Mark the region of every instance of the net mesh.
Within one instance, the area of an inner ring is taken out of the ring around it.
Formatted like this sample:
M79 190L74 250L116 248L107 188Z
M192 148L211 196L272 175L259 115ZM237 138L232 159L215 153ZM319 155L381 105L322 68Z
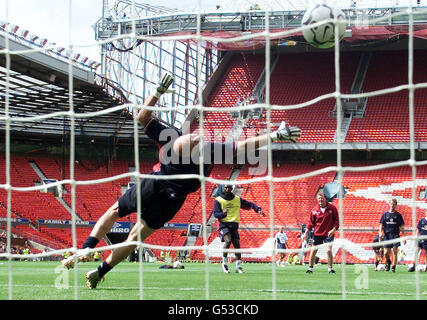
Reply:
M269 11L265 11L265 27L262 32L226 38L218 38L202 35L201 30L203 16L200 9L197 14L197 28L195 34L184 36L141 36L136 33L136 21L132 25L132 32L128 35L106 40L94 45L106 44L113 40L124 39L134 41L177 41L190 40L196 43L196 53L202 52L202 47L206 42L226 44L243 42L262 38L265 45L265 102L247 106L238 105L227 108L227 112L250 110L261 108L265 110L265 132L272 132L274 121L271 112L301 109L331 98L335 99L337 108L336 132L340 130L343 119L342 104L343 99L368 98L407 90L409 95L408 105L409 121L409 148L410 154L407 160L367 166L344 166L342 156L342 142L338 139L336 145L336 165L289 177L280 177L274 176L273 148L270 139L267 148L267 174L238 181L238 185L249 186L265 182L268 186L269 211L269 238L273 238L276 231L275 209L276 185L280 183L291 183L329 173L336 173L338 177L344 177L346 173L362 173L367 175L374 171L408 166L411 170L412 180L408 187L411 192L411 201L405 205L411 206L412 234L416 235L417 213L417 206L423 207L424 202L417 201L417 168L426 165L427 161L417 161L416 156L414 98L417 89L427 88L427 83L414 83L414 22L412 2L408 2L408 9L395 15L408 15L408 80L406 84L370 92L354 94L343 93L341 89L340 60L341 53L339 45L335 45L334 56L335 91L301 103L290 105L275 105L271 103L271 80L272 58L271 42L272 38L286 37L302 30L301 28L277 32L270 29ZM6 215L7 227L7 239L6 252L0 255L8 260L8 298L13 299L12 259L25 257L11 252L12 226L12 192L40 191L44 188L40 186L14 186L11 181L11 126L15 123L31 123L55 117L65 117L69 119L70 142L69 147L69 178L51 184L51 187L70 185L72 248L63 249L41 254L27 255L26 258L36 258L59 254L63 254L67 251L78 253L77 236L76 189L80 186L95 185L131 177L136 181L143 179L179 179L198 178L201 183L201 204L203 229L203 244L196 246L176 246L152 245L139 241L132 243L141 248L148 248L156 250L200 250L204 253L205 271L205 298L210 299L210 275L208 267L212 250L209 245L207 204L210 200L207 196L207 184L223 184L229 180L203 176L201 166L199 175L176 175L163 177L141 174L139 154L139 131L137 117L133 117L135 171L99 179L85 180L78 180L75 173L76 127L76 120L102 116L126 109L132 110L135 115L141 107L137 104L131 103L96 112L82 113L76 111L73 95L74 72L72 59L68 59L68 82L69 90L67 111L24 117L11 115L9 110L11 61L12 56L28 53L41 52L46 48L33 49L26 51L11 51L9 44L9 37L5 37L5 47L0 52L5 58L5 74L4 115L0 119L5 125L5 181L0 187L7 192ZM352 243L346 240L353 235L345 230L345 223L340 223L339 236L334 245L334 250L341 249L342 269L342 298L347 299L346 274L346 254L353 252ZM272 258L272 300L277 298L277 273L275 264L276 254L282 252L289 254L301 252L301 249L278 250L271 246L266 249L260 248L228 249L230 253L240 252L246 254L265 253ZM222 107L207 107L201 103L194 105L185 105L177 108L184 110L196 110L198 114L199 133L201 137L207 136L205 116L205 112L224 112ZM203 63L202 59L197 59L197 101L204 102L202 77ZM144 299L144 275L143 264L139 263L139 298ZM337 203L340 221L345 221L343 197L339 195ZM146 107L160 113L176 111L176 106ZM76 263L74 282L74 297L78 300L78 266ZM415 295L418 300L420 295L419 275L415 272ZM124 243L96 248L91 251L110 250L124 245ZM140 221L141 200L138 196L136 220ZM373 243L357 243L362 248L371 248ZM68 48L72 53L77 46L71 42L71 35ZM71 0L69 6L69 20L71 22L73 13ZM394 15L376 19L375 23L389 19ZM204 159L202 147L200 153L200 160ZM6 0L5 13L9 12ZM338 35L334 39L338 44ZM415 239L412 235L406 239ZM393 241L384 241L385 245ZM426 14L427 10L418 12ZM139 195L140 186L137 182ZM132 0L132 6L137 5Z

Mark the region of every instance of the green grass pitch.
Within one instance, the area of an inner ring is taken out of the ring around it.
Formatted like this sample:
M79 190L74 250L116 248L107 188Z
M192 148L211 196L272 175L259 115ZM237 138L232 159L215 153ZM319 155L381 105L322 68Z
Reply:
M407 272L407 266L399 265L396 273L381 271L376 272L373 265L346 265L343 278L343 267L335 265L336 275L328 274L326 265L316 265L313 274L306 274L306 266L288 265L284 268L275 266L275 295L273 291L273 264L243 263L244 274L234 274L234 264L229 264L231 274L224 274L219 264L211 263L207 266L203 263L184 263L185 269L159 269L160 263L142 263L143 277L139 279L139 263L123 262L106 275L106 279L94 290L90 290L85 287L85 273L97 267L98 263L91 262L78 265L77 300L136 300L140 299L149 300L229 300L311 300L340 300L344 298L342 294L343 281L345 277L346 300L396 300L401 299L416 300L416 274ZM9 300L9 270L11 270L12 287L11 296L13 300L75 300L74 270L67 271L61 267L59 262L12 261L10 265L8 261L0 261L0 300ZM427 300L427 273L418 272L420 299ZM142 281L143 288L140 292L140 281Z

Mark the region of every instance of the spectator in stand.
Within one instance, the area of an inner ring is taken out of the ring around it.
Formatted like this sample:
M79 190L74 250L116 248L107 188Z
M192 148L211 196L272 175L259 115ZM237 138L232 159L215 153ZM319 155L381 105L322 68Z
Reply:
M394 198L389 201L389 210L383 213L380 220L379 229L379 238L383 237L384 241L397 239L395 242L384 245L384 254L386 259L386 263L385 270L389 272L391 264L392 273L396 271L396 266L398 258L398 249L400 245L400 232L404 237L404 221L402 215L396 210L397 204L397 200ZM393 252L393 261L390 260L391 252ZM403 242L406 243L406 240Z
M334 239L334 235L339 227L339 221L338 212L335 206L327 202L325 195L323 191L319 191L316 196L317 204L311 211L305 232L302 238L303 240L307 240L310 230L314 229L313 238L313 245L316 246L327 243L326 251L328 263L328 272L331 274L335 274L333 267L332 243ZM309 263L309 267L306 273L310 274L313 273L313 268L316 260L316 256L318 249L312 249L310 253Z

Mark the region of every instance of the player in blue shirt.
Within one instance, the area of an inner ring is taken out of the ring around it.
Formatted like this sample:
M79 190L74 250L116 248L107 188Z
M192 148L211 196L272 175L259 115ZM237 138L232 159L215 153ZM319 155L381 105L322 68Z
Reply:
M216 143L200 141L200 136L196 134L188 134L182 135L180 131L151 116L153 111L143 107L138 113L137 118L145 133L159 145L159 169L150 174L159 178L150 178L142 179L140 184L141 218L131 230L125 242L143 241L154 232L164 226L166 222L170 221L182 206L188 194L197 191L200 187L200 180L196 178L183 178L160 179L165 176L188 174L200 175L200 149L203 149L202 174L208 176L213 164L234 164L236 159L246 159L250 156L249 152L268 145L269 138L271 142L282 141L290 141L295 142L301 136L301 130L296 127L288 127L284 121L276 131L233 143ZM110 231L116 220L137 211L137 186L134 185L110 207L96 223L90 235L83 245L82 249L95 248L99 241ZM94 289L106 273L123 260L135 249L136 245L129 245L115 249L97 269L90 271L86 274L87 288ZM173 82L173 75L166 74L161 77L156 92L144 101L144 106L150 107L155 105L162 94L166 93ZM69 269L74 267L74 257L72 256L67 259L63 260L62 264ZM87 255L84 250L77 255L82 262Z
M427 210L425 213L425 217L420 219L417 226L417 236L427 236ZM427 239L420 239L414 255L414 264L415 260L420 258L421 250L425 250L424 251L427 258ZM415 270L415 263L413 266L408 269L409 272L414 272ZM427 272L427 262L426 260L426 265L423 272Z
M380 220L379 231L379 238L383 237L383 241L391 240L400 238L400 233L402 233L402 237L404 237L404 221L402 215L396 210L397 204L397 200L394 198L390 200L389 205L390 207L388 211L383 214ZM388 271L390 270L390 266L392 263L392 272L395 272L398 256L398 248L400 245L400 239L392 243L384 245L384 254L386 258L386 265L385 270ZM390 258L391 251L393 251L393 263Z

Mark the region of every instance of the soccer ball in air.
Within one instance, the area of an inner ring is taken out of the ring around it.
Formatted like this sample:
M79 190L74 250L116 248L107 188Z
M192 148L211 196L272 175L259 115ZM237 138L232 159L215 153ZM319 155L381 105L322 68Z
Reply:
M339 42L341 41L344 35L346 28L346 21L344 12L338 8L332 7L326 4L318 4L306 11L302 19L301 26L309 26L322 21L334 19L336 16L338 20L337 25ZM329 48L334 46L335 42L335 29L334 22L332 21L315 27L307 28L302 31L305 40L311 45L318 48Z

